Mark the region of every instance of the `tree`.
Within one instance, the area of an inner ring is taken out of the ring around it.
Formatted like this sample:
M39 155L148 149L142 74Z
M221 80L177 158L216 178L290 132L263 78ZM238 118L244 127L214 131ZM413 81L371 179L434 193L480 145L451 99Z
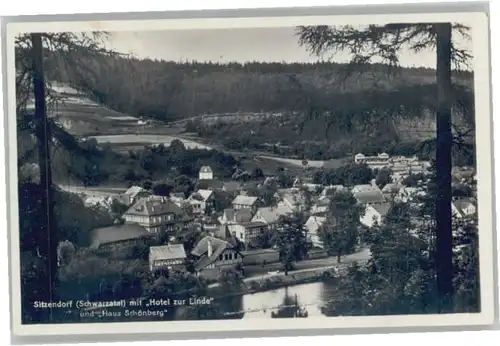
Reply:
M37 157L40 178L38 185L41 193L35 195L41 197L41 212L37 221L40 228L34 246L31 250L46 261L47 266L43 280L39 280L39 285L46 285L48 288L43 296L39 296L38 299L48 301L57 300L57 252L58 240L56 219L54 209L54 188L52 184L52 151L56 148L61 148L73 155L81 155L88 159L89 154L74 137L70 135L53 119L49 119L48 112L56 100L50 92L50 84L45 77L44 63L51 63L47 57L52 52L58 52L67 66L70 66L75 76L83 77L81 73L89 56L96 58L105 55L108 51L101 49L95 39L100 35L69 33L35 33L16 36L16 112L19 137L26 138L33 134L36 140ZM25 152L19 152L18 159L18 164L22 167L26 160L33 156L33 149ZM35 108L34 113L26 106L33 96L35 101ZM92 69L87 68L86 72L89 79ZM46 309L50 312L49 320L52 316L52 309Z
M376 185L380 188L382 188L386 185L391 182L392 171L390 169L384 168L380 170L379 170L376 175L375 180Z
M187 149L186 148L184 144L181 140L178 139L174 139L170 144L170 150L172 150L174 152L183 152Z
M304 224L299 216L293 216L291 217L281 217L278 228L277 245L279 249L281 262L283 263L286 273L293 268L294 262L299 261L305 258L308 250L307 235L306 236L307 231L303 227Z
M424 251L428 249L422 240L412 234L414 227L411 222L412 212L408 204L402 203L397 203L392 205L382 224L377 227L372 234L372 239L370 248L372 253L371 264L374 270L394 287L398 287L398 292L404 289L406 283L417 269L420 269L425 259Z
M127 205L123 203L116 199L113 199L111 203L110 210L114 218L120 217L127 211L128 207Z
M222 191L216 190L218 191L214 191L214 210L217 212L223 212L223 210L231 207L231 203L234 197L230 194L228 192Z
M362 206L358 204L352 193L340 190L335 192L331 198L326 221L320 230L319 234L328 253L336 255L339 263L341 262L341 256L354 250L359 238L358 230L360 225L360 219L364 214L364 210Z
M436 48L436 84L437 88L436 117L437 126L436 141L436 164L438 168L436 178L438 189L435 214L437 243L436 248L437 281L443 303L447 304L453 291L452 277L453 273L452 233L451 212L451 174L453 137L452 133L451 112L453 101L453 90L451 76L451 68L452 60L458 63L465 63L470 56L467 51L460 49L453 45L452 38L452 28L460 35L467 37L468 28L461 24L441 23L370 25L364 28L356 29L351 26L336 27L320 26L298 28L299 41L301 45L306 45L311 52L319 55L331 51L335 52L348 51L353 57L347 69L366 69L374 58L380 58L387 63L389 69L396 67L399 61L398 52L407 47L416 53L426 49Z
M264 232L259 234L252 243L252 244L255 248L264 249L268 249L276 245L276 233L270 230L265 230Z
M76 248L75 247L70 241L66 240L67 241L61 242L58 245L58 264L61 265L65 265L69 263L76 252Z
M146 190L150 190L152 188L153 184L154 183L150 180L146 180L142 183L142 187Z
M296 295L293 296L289 295L288 291L285 287L285 295L281 305L276 312L274 311L271 312L271 318L304 318L308 317L308 313L306 309L300 306L300 304Z
M251 174L251 178L254 179L259 179L265 176L261 168L257 167L256 167L252 170Z
M305 186L301 186L299 190L301 192L299 192L303 198L303 204L304 208L303 209L305 213L311 212L310 211L314 204L314 198L313 193Z
M242 274L232 269L225 269L220 273L218 281L223 292L226 293L236 291L238 291L243 283Z
M416 187L420 186L423 182L425 182L427 178L425 174L423 173L415 173L409 175L403 179L402 184L407 187Z
M173 188L174 187L169 184L159 182L161 183L155 183L152 188L153 194L159 196L163 196L167 197L169 196L171 191Z
M48 147L50 135L48 121L46 103L43 53L42 38L41 34L31 34L32 45L33 73L33 89L35 101L35 131L37 142L39 163L40 185L46 195L44 199L46 213L41 214L45 216L40 220L40 233L46 236L47 241L38 244L42 254L46 258L48 266L48 284L50 285L49 296L45 298L49 301L56 301L57 297L55 289L57 282L57 239L55 235L51 234L56 228L56 221L54 215L54 202L52 180L51 160L50 151Z

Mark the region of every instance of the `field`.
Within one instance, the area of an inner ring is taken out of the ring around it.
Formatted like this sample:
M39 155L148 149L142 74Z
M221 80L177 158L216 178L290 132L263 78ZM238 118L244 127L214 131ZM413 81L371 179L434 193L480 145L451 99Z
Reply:
M248 170L257 167L263 169L266 174L274 174L278 168L284 167L296 174L304 174L303 160L274 156L265 152L249 151L242 152L227 150L217 143L184 131L184 127L173 124L146 124L138 118L115 111L98 104L74 90L63 86L53 88L58 94L58 101L51 110L52 115L67 131L76 136L81 137L95 138L101 144L107 143L117 152L125 153L131 150L141 149L147 145L161 144L168 145L175 139L181 140L187 148L214 149L220 150L241 158ZM319 169L324 167L339 166L344 162L341 160L331 160L327 161L307 161L307 169Z
M152 134L141 134L138 133L134 134L108 135L92 136L88 138L93 138L97 140L97 142L101 144L108 143L118 151L127 151L131 149L143 148L146 145L161 144L168 146L173 140L177 139L181 140L186 148L191 149L211 149L209 146L190 140L169 135L164 135L160 134L156 135Z

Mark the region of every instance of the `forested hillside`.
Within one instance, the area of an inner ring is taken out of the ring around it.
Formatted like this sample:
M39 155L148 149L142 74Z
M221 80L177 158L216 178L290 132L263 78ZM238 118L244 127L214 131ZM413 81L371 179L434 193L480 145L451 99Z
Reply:
M179 63L118 57L107 57L105 61L96 61L93 67L82 70L80 76L70 75L67 68L56 55L46 61L50 79L68 83L90 92L95 99L116 110L134 116L146 116L168 121L204 114L236 112L240 111L253 112L270 112L301 109L309 102L314 102L321 106L341 106L341 99L336 99L339 94L363 92L369 90L382 91L406 88L410 86L427 85L434 83L436 74L432 69L414 68L401 68L390 71L383 65L370 65L369 69L354 73L348 78L344 78L345 65L332 63L305 64L255 63L240 64L236 63L225 64L207 63ZM472 75L468 72L457 72L454 77L458 84L472 87Z
M195 62L185 63L137 59L119 56L88 63L78 75L72 74L55 54L48 62L47 69L51 80L67 83L86 92L95 101L117 111L136 117L151 118L168 122L189 119L186 130L222 143L231 149L252 148L264 149L263 145L280 154L306 156L310 159L330 158L358 151L374 152L382 150L394 153L411 151L421 142L434 136L435 129L434 112L436 90L434 70L421 68L389 68L384 65L367 65L347 75L345 65L333 63L301 64L268 63L224 64ZM454 77L456 97L454 123L460 126L473 127L473 73L455 70ZM220 121L202 122L200 116L208 114L231 114L232 121ZM257 121L249 122L248 112L261 116Z

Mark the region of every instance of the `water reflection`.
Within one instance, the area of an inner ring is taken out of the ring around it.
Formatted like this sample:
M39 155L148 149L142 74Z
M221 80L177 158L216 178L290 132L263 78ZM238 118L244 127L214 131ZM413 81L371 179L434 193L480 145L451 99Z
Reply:
M278 309L271 311L271 318L304 318L308 317L307 309L300 305L297 295L290 295L287 288L285 291L285 295L281 304Z
M293 317L293 314L297 312L296 304L301 309L307 311L307 316L314 316L312 317L325 316L321 311L321 306L339 294L333 283L325 283L319 282L288 287L265 292L245 295L241 297L230 297L219 300L224 309L225 318L232 316L237 316L244 319L253 318L273 318L273 312L275 318L288 317Z
M161 315L150 315L129 317L125 318L123 311L118 315L111 314L104 316L97 316L90 314L79 317L80 322L156 321L187 320L240 319L260 319L306 317L326 317L321 311L322 306L339 295L338 290L335 284L331 282L318 282L277 289L270 291L240 296L229 296L215 300L212 304L188 306L165 309L160 308L157 310L149 307L148 311L161 313Z

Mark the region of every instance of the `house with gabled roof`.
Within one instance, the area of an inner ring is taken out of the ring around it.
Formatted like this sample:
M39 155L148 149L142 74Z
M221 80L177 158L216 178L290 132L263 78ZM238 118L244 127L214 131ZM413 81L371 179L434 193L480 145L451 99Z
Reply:
M96 251L105 253L112 252L116 255L119 251L123 250L126 251L143 241L147 240L150 236L147 230L139 224L131 222L124 222L126 223L111 225L113 226L99 228L89 231L90 244L90 248Z
M191 205L193 214L204 214L207 209L214 206L214 192L211 190L205 190L201 189L192 193L186 201Z
M250 222L252 219L253 215L252 210L247 208L239 209L228 208L223 211L223 215L217 220L222 224L231 224L245 222Z
M381 190L383 194L387 201L392 201L397 195L400 190L404 187L402 184L396 183L388 183Z
M216 179L205 179L201 180L198 180L197 184L196 185L196 189L210 190L213 191L219 191L223 190L224 184L220 180Z
M475 199L471 198L460 198L453 201L452 206L452 212L453 216L460 218L462 218L474 215L476 213L477 209L476 203Z
M276 229L279 221L281 217L286 216L293 214L293 210L287 206L283 205L281 206L265 207L257 209L256 213L251 220L253 222L263 222L268 225L269 229Z
M369 204L365 205L365 209L364 213L360 218L361 224L367 227L372 227L376 225L381 225L385 217L391 208L391 204L387 202L377 203Z
M368 184L363 185L357 185L353 187L352 191L353 195L359 203L364 205L369 204L378 203L382 203L387 202L382 192L376 185Z
M278 207L283 207L291 209L294 212L299 212L305 210L305 205L306 199L304 194L301 190L294 188L289 189L284 189L278 190L277 195L279 199L278 203Z
M315 247L320 248L324 248L324 245L319 233L319 231L323 225L326 221L326 217L314 216L310 216L304 225L304 228L307 229L308 233L307 233L309 240L312 244Z
M194 268L197 274L204 277L213 279L217 278L223 270L228 269L238 270L241 266L242 260L242 254L232 245L227 241L211 236L206 236L199 241L191 252L191 255L195 258Z
M182 271L186 269L186 261L187 257L183 244L169 244L171 245L155 246L151 246L149 250L149 259L150 271L166 270L171 271Z
M252 221L250 222L243 222L239 223L229 224L227 226L231 233L235 235L239 241L245 244L245 249L247 249L249 245L253 245L254 242L264 233L269 230L269 226L265 223L261 221Z
M184 193L182 192L177 192L173 193L170 193L169 198L173 203L182 208L182 206L186 203L186 199Z
M227 241L229 243L237 249L239 250L243 248L244 244L237 238L235 232L231 231L229 226L227 225L219 225L218 229L213 233L213 236L219 239Z
M200 168L199 175L199 180L210 180L214 179L213 171L211 167L209 166L203 166Z
M249 209L253 211L254 213L258 205L258 197L241 195L239 195L235 197L235 198L232 202L232 208L237 210L240 209Z
M157 196L149 196L151 197L141 199L132 206L123 214L123 218L128 222L133 222L137 223L146 229L149 233L170 232L174 232L178 230L183 229L193 222L193 218L185 213L180 207L165 197Z
M152 194L151 192L139 186L131 186L127 191L123 193L122 200L125 204L130 205L134 204L136 202L141 198L143 198L151 196Z

